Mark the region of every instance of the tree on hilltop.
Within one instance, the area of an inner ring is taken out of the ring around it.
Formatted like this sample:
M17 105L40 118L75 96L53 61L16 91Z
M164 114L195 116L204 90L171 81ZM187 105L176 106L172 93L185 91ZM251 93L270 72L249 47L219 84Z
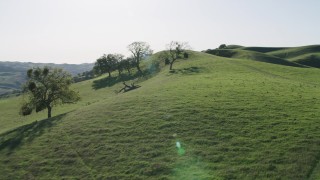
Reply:
M189 55L188 54L186 51L189 49L190 49L190 47L187 42L185 42L171 41L167 46L167 50L164 55L163 58L165 62L165 64L169 64L170 66L170 68L168 69L172 70L174 62L178 59L182 59L183 58L187 59Z
M72 76L67 72L57 68L53 69L47 67L42 68L28 69L27 74L28 80L25 85L25 89L26 93L25 94L27 98L21 107L20 114L25 116L31 114L34 108L38 112L47 109L48 111L48 118L52 117L51 116L51 112L53 107L60 104L73 103L77 102L80 98L79 93L70 89L70 85L72 84Z
M217 48L220 49L226 49L227 47L227 45L226 44L222 44Z
M128 50L132 53L133 58L135 62L136 67L138 71L138 72L142 73L141 69L140 68L140 61L147 56L152 54L153 52L150 47L146 42L134 42L127 46Z

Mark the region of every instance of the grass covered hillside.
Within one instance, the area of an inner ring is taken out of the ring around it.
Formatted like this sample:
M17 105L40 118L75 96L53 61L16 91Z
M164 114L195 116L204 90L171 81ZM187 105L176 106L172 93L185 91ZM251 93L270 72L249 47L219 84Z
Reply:
M309 179L320 179L320 158L320 76L319 69L290 66L238 58L227 58L193 51L188 60L181 60L174 64L174 70L169 72L167 65L158 72L156 67L164 67L157 62L157 53L149 62L145 62L144 68L157 73L147 78L138 78L133 81L142 87L125 93L114 93L123 87L122 83L115 80L111 82L104 76L95 79L74 84L73 88L79 90L82 100L76 104L53 108L53 118L45 120L45 112L21 118L18 114L18 106L21 101L20 97L0 99L0 179Z
M311 67L320 68L320 45L313 45L297 47L245 47L237 45L229 45L221 49L209 49L204 52L219 56L231 58L246 59L257 61L266 62L275 64L279 64L291 66L298 66L302 67L304 66Z
M286 48L275 51L269 52L268 54L282 58L288 59L295 58L295 57L307 54L314 53L319 53L320 51L320 45L309 45L311 46L294 47L290 48Z
M307 46L291 48L286 48L281 50L275 51L268 53L270 55L276 56L282 58L284 58L290 61L305 65L313 67L320 68L320 45L310 45L312 46Z
M308 53L310 54L306 54L294 57L290 59L293 63L294 62L308 66L313 67L320 68L320 53Z
M256 61L270 63L274 64L290 66L299 67L303 67L303 65L292 62L285 59L280 58L275 56L270 55L259 52L247 50L233 49L216 49L214 50L207 50L206 53L229 58L239 59L243 59Z

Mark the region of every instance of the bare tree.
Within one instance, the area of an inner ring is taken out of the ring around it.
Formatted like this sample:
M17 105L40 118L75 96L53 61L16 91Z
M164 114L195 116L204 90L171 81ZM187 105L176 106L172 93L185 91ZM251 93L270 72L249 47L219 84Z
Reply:
M176 60L179 59L184 58L188 58L188 53L185 51L191 48L190 47L187 42L185 42L171 41L167 46L167 50L166 55L164 61L165 59L166 64L169 64L170 66L170 70L172 70L173 65Z
M141 74L142 72L140 68L140 61L147 56L152 54L153 51L151 49L149 45L145 42L134 42L127 46L127 49L132 53L137 69Z

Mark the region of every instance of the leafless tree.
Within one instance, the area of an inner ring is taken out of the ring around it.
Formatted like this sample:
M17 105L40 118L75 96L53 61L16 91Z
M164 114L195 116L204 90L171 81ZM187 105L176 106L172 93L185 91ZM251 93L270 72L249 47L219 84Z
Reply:
M137 69L141 74L142 72L140 68L140 61L147 56L152 54L153 51L151 50L150 45L149 45L145 42L133 42L127 47L130 52L132 53Z

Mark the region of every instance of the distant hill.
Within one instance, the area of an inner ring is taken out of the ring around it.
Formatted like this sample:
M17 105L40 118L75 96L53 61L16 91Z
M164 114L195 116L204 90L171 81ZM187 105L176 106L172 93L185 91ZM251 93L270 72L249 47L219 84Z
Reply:
M94 64L92 63L76 64L63 64L43 63L21 62L6 62L0 61L0 95L10 93L15 91L20 90L22 84L25 82L26 78L26 70L35 67L42 67L46 66L55 67L61 68L69 72L73 75L87 71L91 70L92 69Z
M216 49L212 50L207 50L206 53L229 58L242 59L251 60L269 63L282 65L299 67L303 67L304 66L278 57L277 57L256 51L243 50L239 49Z
M266 53L276 51L285 49L285 47L243 47L241 48L237 48L239 49L253 51L264 53Z
M286 48L280 49L276 51L269 52L268 54L271 55L276 56L282 58L288 59L295 58L295 57L307 54L314 53L320 53L320 45L309 45L311 46L306 46L296 47Z
M307 54L306 54L294 57L295 58L291 58L288 60L292 60L290 61L294 62L305 65L313 67L320 68L320 53L309 53Z
M215 55L230 58L244 59L264 62L283 65L301 67L311 67L320 68L320 45L313 45L297 47L247 47L236 45L229 45L222 49L209 49L203 52Z

